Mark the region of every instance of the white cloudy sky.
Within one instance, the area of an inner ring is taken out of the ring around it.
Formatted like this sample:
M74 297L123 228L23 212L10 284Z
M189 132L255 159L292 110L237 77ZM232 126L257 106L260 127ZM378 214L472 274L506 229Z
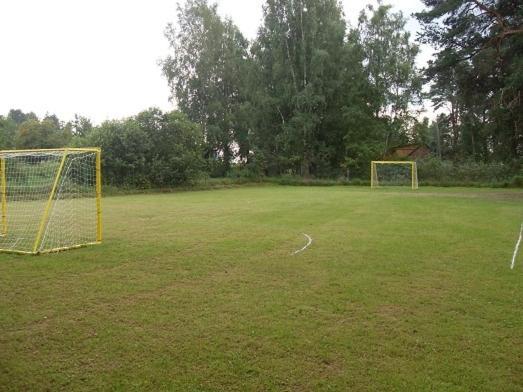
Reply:
M9 109L18 108L24 111L32 111L41 117L47 113L56 113L62 121L72 119L75 113L89 117L97 123L107 119L126 117L152 106L156 106L166 110L174 108L168 100L169 94L166 82L157 63L170 52L163 32L166 24L175 20L176 0L0 0L0 114L6 114ZM221 13L232 18L248 38L254 38L261 19L263 0L217 0ZM346 16L351 23L355 23L359 12L370 0L343 0ZM389 0L396 10L402 10L406 16L423 8L420 0ZM425 47L419 61L422 65L430 56L430 49ZM410 21L409 28L414 34L418 27L415 21Z

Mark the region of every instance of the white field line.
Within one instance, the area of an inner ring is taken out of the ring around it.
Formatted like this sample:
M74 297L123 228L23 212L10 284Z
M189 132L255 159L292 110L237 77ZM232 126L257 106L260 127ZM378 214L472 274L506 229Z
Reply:
M516 259L520 245L522 240L523 234L523 224L522 222L519 236L519 238L516 244L512 259L511 264L511 269L514 269Z
M295 251L292 255L295 255L302 252L308 248L312 243L313 240L312 239L310 236L304 233L302 234L307 238L308 242L304 247L300 249Z

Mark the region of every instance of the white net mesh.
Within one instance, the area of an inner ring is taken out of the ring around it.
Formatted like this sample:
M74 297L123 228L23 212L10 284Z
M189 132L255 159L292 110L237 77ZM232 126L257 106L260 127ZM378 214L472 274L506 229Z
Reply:
M97 242L96 156L97 151L73 151L57 150L53 151L16 152L16 151L0 153L2 164L2 217L0 239L0 249L9 251L30 252L43 252L67 248Z
M410 162L402 163L373 162L373 166L371 184L373 187L384 186L408 186L414 189L418 189L417 170L416 165Z

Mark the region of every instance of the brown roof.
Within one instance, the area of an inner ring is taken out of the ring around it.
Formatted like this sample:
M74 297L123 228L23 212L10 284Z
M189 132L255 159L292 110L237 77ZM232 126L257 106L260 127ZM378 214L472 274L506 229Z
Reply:
M430 150L427 145L421 144L409 144L411 145L398 146L390 149L389 155L404 158L412 157L413 158L419 158L424 157L430 154Z

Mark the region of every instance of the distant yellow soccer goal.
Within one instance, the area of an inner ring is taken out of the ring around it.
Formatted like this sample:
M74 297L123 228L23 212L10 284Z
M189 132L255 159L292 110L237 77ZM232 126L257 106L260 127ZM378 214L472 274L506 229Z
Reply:
M59 251L102 242L101 199L101 153L99 148L65 148L63 149L13 150L0 151L0 187L1 209L0 234L0 252L10 252L26 254L35 254Z
M418 189L418 178L416 161L371 161L371 188L376 188L382 186L400 186L404 185L411 186L412 189Z

